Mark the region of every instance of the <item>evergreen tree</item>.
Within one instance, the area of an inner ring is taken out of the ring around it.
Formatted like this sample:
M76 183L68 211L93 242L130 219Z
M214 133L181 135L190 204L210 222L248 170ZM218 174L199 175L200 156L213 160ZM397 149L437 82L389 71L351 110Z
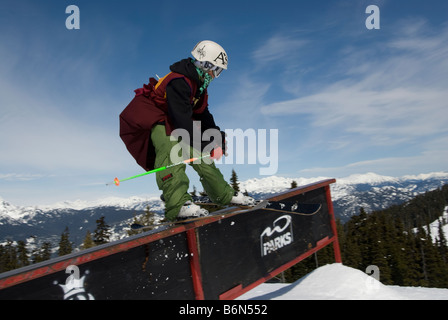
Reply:
M46 241L42 243L41 247L36 248L32 254L32 262L35 263L36 263L48 260L51 258L51 243L47 241Z
M233 188L235 192L239 192L240 191L238 179L237 175L234 169L232 169L232 172L230 180L232 188Z
M438 233L437 244L440 254L444 263L447 264L448 262L448 244L443 229L444 224L442 220L443 219L439 219Z
M92 235L89 230L87 230L86 235L81 246L82 249L87 249L95 246L95 244L92 238Z
M387 251L389 256L388 258L391 276L391 283L397 285L403 286L411 281L413 277L411 270L411 266L416 267L416 264L413 263L413 253L409 245L408 234L404 230L404 225L401 219L397 218L390 221L391 225L391 229L389 237L387 239Z
M58 256L61 256L69 254L73 251L73 245L71 241L70 243L69 236L69 230L67 226L62 234L61 233L61 238L59 243Z
M150 227L145 229L146 230L150 230L154 229L151 226L155 225L156 213L152 211L151 210L149 204L145 209L144 213L143 214L138 216L134 216L134 218L133 223L140 224L146 226ZM137 234L143 232L143 230L134 230L132 229L127 231L128 235L132 235Z
M365 238L364 238L366 230L365 229L365 222L367 218L367 215L364 208L360 208L360 213L358 216L354 216L347 222L345 226L345 231L346 237L344 248L343 246L342 251L345 255L343 260L345 264L354 268L362 270L366 268L363 258L365 255Z
M17 259L17 251L12 240L8 239L5 245L3 247L2 245L0 267L1 268L3 272L15 269L19 267L19 263Z
M28 250L27 250L25 241L21 240L20 239L17 243L17 260L19 267L21 267L26 266L30 264L29 259L29 255Z
M420 285L427 287L429 282L427 263L426 252L426 244L427 240L426 238L426 234L422 226L420 226L416 234L416 245L417 251L419 255L418 257L418 261L421 272L421 279L418 281L422 284Z
M405 273L402 278L402 283L397 283L397 285L406 286L424 286L423 277L424 279L423 271L420 265L421 257L421 253L417 244L418 240L414 232L408 232L406 238L405 255L406 253L406 267L404 270Z
M5 261L6 257L6 251L3 245L0 245L0 273L6 272L6 265Z
M104 244L109 242L110 236L111 235L110 226L106 224L104 215L100 219L96 220L97 226L95 230L94 231L94 235L93 240L96 245Z
M432 287L442 288L448 286L448 266L444 263L439 251L431 236L430 232L425 232L422 227L420 231L421 243L421 249L423 253L424 258L425 274L425 280L427 280L427 286ZM426 229L429 230L429 225Z

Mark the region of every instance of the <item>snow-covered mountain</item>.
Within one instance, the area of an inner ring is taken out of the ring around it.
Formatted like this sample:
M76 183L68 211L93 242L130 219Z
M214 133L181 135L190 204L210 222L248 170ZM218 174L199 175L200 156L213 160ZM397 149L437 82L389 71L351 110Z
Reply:
M119 239L125 235L124 228L128 227L134 216L143 212L147 206L157 212L163 213L163 205L159 198L155 197L146 199L137 197L130 198L107 198L96 201L85 201L63 202L47 206L39 206L25 207L15 206L0 198L0 244L8 239L15 240L23 240L32 236L51 241L56 244L65 228L69 228L71 241L77 246L83 241L87 231L93 232L96 227L96 221L103 215L106 222L112 229L112 240Z
M7 239L16 240L23 240L32 236L52 241L56 245L65 227L69 228L71 240L78 246L84 238L88 230L92 233L96 227L96 222L101 216L105 216L106 223L112 227L113 235L112 239L118 239L126 236L126 230L135 215L143 212L145 208L149 205L152 211L163 215L163 204L159 198L146 198L134 197L130 198L107 198L92 202L80 201L59 203L48 206L39 206L27 207L15 206L0 197L0 244ZM448 182L448 173L439 172L414 176L395 177L383 176L372 173L351 176L339 179L331 186L332 196L336 216L345 222L352 216L358 214L361 206L368 212L380 209L406 201L418 194L438 188ZM301 178L289 178L273 176L260 179L251 179L239 183L242 191L246 190L255 198L260 199L289 189L294 180L300 187L329 177L318 177L309 179Z
M359 174L353 175L343 178L337 179L336 183L331 185L332 198L336 216L340 218L343 222L347 221L351 216L358 214L361 206L368 212L384 209L392 205L402 203L414 197L419 194L436 189L448 183L448 173L442 172L409 176L398 177L383 176L373 173ZM264 198L277 193L285 191L291 187L291 183L294 181L300 186L305 185L328 178L329 177L320 177L307 179L303 178L288 178L273 176L261 179L251 179L244 182L240 183L240 190L246 190L252 195L258 198Z

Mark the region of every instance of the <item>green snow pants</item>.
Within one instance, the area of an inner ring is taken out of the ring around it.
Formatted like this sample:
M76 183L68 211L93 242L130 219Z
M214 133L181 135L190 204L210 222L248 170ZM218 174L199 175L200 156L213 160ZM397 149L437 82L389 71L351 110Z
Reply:
M175 220L180 210L184 203L193 199L188 192L189 186L189 180L185 172L186 168L186 164L181 164L156 173L156 179L158 187L163 193L166 209L165 218L171 221ZM212 202L222 205L229 204L234 194L233 188L225 181L223 176L219 169L215 166L214 162L209 160L208 163L203 160L198 163L194 163L190 164L199 175L202 186ZM165 126L157 124L152 130L151 135L152 142L155 148L156 155L155 164L156 168L173 164L170 158L170 153L173 147L179 148L178 141L171 141L169 136L166 135ZM189 158L201 156L199 152L189 146L190 152Z

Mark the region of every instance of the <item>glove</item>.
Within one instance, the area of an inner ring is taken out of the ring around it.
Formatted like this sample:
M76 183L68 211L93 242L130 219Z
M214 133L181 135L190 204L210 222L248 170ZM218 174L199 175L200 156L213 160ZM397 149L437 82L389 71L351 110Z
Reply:
M221 159L223 155L223 151L221 147L217 147L211 151L210 155L210 159L215 160L219 160Z

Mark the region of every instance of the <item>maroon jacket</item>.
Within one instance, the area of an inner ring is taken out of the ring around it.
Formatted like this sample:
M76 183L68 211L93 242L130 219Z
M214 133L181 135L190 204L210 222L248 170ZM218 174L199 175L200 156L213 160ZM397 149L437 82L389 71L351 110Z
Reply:
M193 120L200 120L202 125L202 131L211 128L220 129L216 125L212 116L208 110L207 96L207 89L202 95L198 97L198 86L202 85L195 68L189 59L184 59L171 66L171 72L158 81L153 78L142 88L135 90L136 96L120 115L120 136L129 151L139 165L147 171L154 169L155 155L155 150L150 137L153 126L159 123L165 125L167 136L176 128L187 129L192 135Z

